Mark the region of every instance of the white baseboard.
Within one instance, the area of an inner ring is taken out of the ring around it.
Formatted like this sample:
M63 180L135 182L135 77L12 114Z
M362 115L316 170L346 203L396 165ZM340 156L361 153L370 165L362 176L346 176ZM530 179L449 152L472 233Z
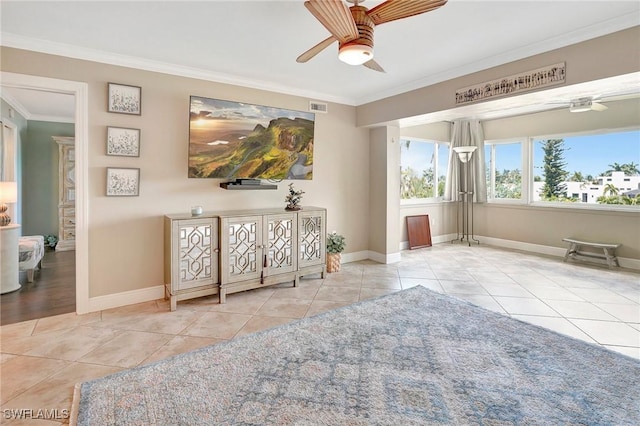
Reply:
M147 288L91 298L89 300L89 313L128 305L156 300L164 298L164 286L160 285ZM559 257L564 257L566 249L562 248L501 239L489 237L475 236L482 244ZM370 259L379 263L388 264L401 261L401 252L384 254L368 250L350 253L342 253L341 263L347 263ZM621 267L640 271L640 260L617 257ZM432 244L448 243L457 238L455 234L432 237ZM400 250L408 250L408 241L400 242Z
M363 260L372 260L381 263L385 263L385 264L397 262L401 260L401 253L382 254L374 251L358 251L360 252L347 253L343 253L341 257L341 263L346 263L355 262Z
M368 259L381 263L386 264L395 263L401 261L401 252L386 254L384 254L373 251L368 251Z
M567 249L565 248L540 245L521 242L508 240L499 239L488 237L477 237L481 242L490 245L525 251L559 257L564 257ZM627 258L618 257L618 261L621 267L636 270L640 270L640 260Z
M474 237L479 240L481 244L485 244L493 246L500 247L553 256L558 257L564 257L566 252L566 248L541 245L517 241L507 240L497 238L478 236ZM640 270L640 260L627 258L618 257L618 261L621 267L636 270ZM435 244L450 242L458 237L455 234L432 237L432 243ZM408 241L404 241L400 243L400 250L408 250Z
M482 243L489 245L523 251L554 256L562 257L566 254L566 249L523 242L488 237L476 236L477 239Z
M451 242L452 240L456 239L456 234L447 234L443 235L437 236L432 237L432 244L439 244L447 242ZM408 241L403 241L401 242L400 243L400 250L407 250L409 249L409 245Z
M366 251L362 251L350 253L343 253L341 257L341 263L347 263L360 261L369 259L369 251L364 250Z
M146 302L164 298L164 286L162 285L136 290L128 291L109 295L94 297L89 299L89 308L88 312L94 312L128 305Z

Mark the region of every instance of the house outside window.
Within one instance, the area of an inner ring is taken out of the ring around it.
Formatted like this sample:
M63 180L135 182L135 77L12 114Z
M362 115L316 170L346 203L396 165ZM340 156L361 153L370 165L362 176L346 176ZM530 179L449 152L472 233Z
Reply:
M416 204L441 201L443 196L448 164L449 150L449 142L429 140L412 138L400 138L401 186L401 204Z
M557 207L608 208L640 209L640 129L622 130L585 134L554 135L507 140L485 141L487 192L488 203L525 203Z
M533 165L533 182L532 201L539 203L573 203L577 205L598 206L629 206L640 208L640 135L640 129L614 132L583 135L559 135L532 139Z

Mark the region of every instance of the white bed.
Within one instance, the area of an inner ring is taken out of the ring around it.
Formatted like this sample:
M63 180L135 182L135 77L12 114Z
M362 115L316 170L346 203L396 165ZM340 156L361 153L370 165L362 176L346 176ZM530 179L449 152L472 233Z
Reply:
M27 271L27 282L33 282L35 269L40 269L45 248L43 236L35 235L37 236L24 236L19 238L19 271Z

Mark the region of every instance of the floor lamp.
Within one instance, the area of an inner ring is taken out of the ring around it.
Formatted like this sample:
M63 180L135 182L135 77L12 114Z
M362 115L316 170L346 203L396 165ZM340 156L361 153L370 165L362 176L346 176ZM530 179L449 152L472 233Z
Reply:
M479 240L474 238L473 225L473 204L474 184L473 186L474 177L471 170L472 166L471 159L473 154L477 148L476 146L462 146L453 148L462 164L462 175L459 182L460 189L458 193L459 195L459 201L457 215L457 239L452 241L467 242L471 247L471 240L479 244Z

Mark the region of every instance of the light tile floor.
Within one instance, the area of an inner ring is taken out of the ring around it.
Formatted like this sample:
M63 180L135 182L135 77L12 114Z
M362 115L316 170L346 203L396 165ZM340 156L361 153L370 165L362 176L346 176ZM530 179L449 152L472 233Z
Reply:
M324 280L317 275L302 279L298 288L285 284L229 295L226 304L218 305L216 295L178 303L178 311L170 312L168 301L159 300L80 316L69 314L29 321L0 327L0 398L2 423L29 424L34 420L14 420L16 410L23 409L23 417L43 415L42 410L48 410L49 417L58 417L57 421L37 421L37 425L60 424L71 404L74 384L229 339L276 326L332 309L418 285L463 299L480 306L528 322L640 359L640 274L626 270L613 270L581 263L563 263L561 259L535 255L485 246L467 246L447 243L424 249L402 252L402 262L388 265L367 261L344 264L340 272L329 274Z

